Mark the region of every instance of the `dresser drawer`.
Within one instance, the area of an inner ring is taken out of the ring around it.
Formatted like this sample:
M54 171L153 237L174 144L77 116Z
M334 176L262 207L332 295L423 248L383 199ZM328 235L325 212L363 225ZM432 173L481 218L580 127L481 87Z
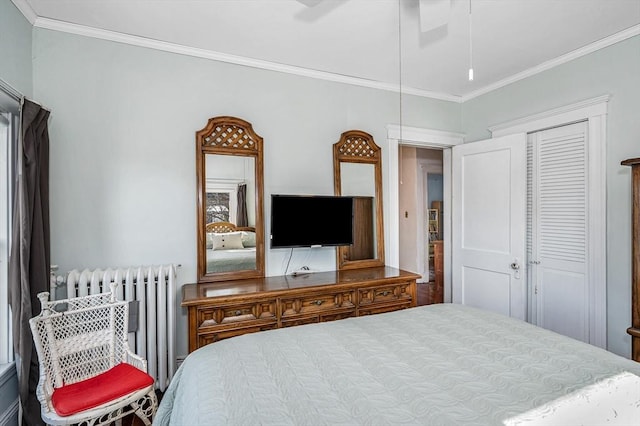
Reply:
M404 303L399 303L383 305L379 304L371 304L365 307L358 310L358 316L361 316L377 314L394 311L411 307L411 304L408 302Z
M355 313L354 292L349 291L345 292L337 292L306 294L300 297L284 298L280 299L281 311L281 317L284 322L288 317L313 314L320 314L324 312L329 312L337 310L353 310Z
M336 309L328 310L308 315L291 315L284 317L281 322L281 327L288 327L300 325L331 321L354 317L356 316L356 308L348 308L346 309Z
M329 312L319 315L319 321L322 322L338 320L347 318L356 317L356 309L349 309L351 310Z
M277 323L277 305L276 300L265 300L243 303L238 303L223 305L207 305L198 307L197 314L197 324L198 328L204 328L226 324L231 324L248 323L259 320L272 320Z
M369 305L377 304L398 303L411 302L413 298L411 292L411 282L401 282L403 283L392 284L366 288L358 289L358 305L361 307Z
M285 319L281 320L281 326L282 328L295 326L308 324L319 323L319 315L302 316L298 315L299 316L290 316Z
M213 331L198 333L197 339L198 343L198 348L202 347L208 344L229 338L249 333L269 330L278 328L277 323L267 323L267 324L245 327L222 329L215 331Z

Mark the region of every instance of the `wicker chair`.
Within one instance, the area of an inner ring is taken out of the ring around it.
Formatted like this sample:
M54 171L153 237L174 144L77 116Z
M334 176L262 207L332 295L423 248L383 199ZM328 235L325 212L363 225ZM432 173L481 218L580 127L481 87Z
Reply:
M41 417L45 423L53 425L77 424L86 425L99 425L108 424L132 413L141 418L145 425L150 425L158 404L154 388L154 379L146 373L146 361L130 351L127 340L128 302L115 300L115 284L111 284L111 292L56 301L48 301L49 293L45 292L38 295L42 305L41 314L29 320L40 364L40 377L36 394L41 404Z

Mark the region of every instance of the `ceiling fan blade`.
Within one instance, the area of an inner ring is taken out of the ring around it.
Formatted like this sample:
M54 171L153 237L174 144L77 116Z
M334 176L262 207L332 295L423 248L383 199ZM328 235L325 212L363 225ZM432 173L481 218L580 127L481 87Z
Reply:
M451 0L419 0L420 22L420 26L421 32L427 32L437 28L448 24L451 10Z

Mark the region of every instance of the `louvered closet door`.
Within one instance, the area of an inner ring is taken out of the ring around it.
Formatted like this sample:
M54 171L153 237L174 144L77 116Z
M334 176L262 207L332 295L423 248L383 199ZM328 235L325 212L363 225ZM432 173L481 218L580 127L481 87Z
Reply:
M528 239L529 273L532 301L532 323L585 342L589 341L587 245L587 122L582 122L539 132L529 135L528 164L529 171L528 200Z

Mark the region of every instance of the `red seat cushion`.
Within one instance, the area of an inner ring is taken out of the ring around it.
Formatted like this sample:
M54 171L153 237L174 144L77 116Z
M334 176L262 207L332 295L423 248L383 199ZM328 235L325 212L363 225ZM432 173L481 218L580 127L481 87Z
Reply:
M105 372L91 378L55 389L52 396L52 403L57 414L61 416L68 416L89 409L93 408L126 395L135 391L148 387L154 383L154 379L146 373L126 363L122 363Z

